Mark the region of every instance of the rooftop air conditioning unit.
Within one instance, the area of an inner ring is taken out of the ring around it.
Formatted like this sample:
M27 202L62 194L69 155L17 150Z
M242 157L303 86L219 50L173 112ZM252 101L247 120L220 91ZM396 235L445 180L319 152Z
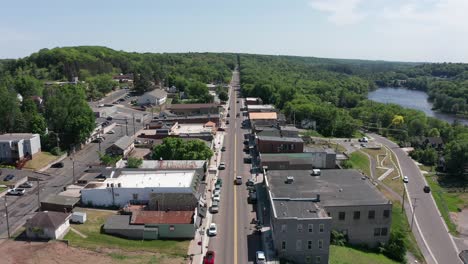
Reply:
M294 181L294 177L292 176L287 176L286 183L290 184L291 183Z
M312 176L317 176L321 175L321 170L319 169L313 169L312 172Z

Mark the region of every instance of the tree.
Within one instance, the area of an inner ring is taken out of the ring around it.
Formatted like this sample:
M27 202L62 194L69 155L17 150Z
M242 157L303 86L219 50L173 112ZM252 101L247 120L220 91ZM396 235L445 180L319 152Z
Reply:
M50 129L59 134L61 145L67 148L72 145L84 142L95 128L95 116L86 101L84 87L77 85L65 85L60 87L53 86L46 89L44 97L45 105L45 116Z
M385 245L384 254L388 257L399 262L405 262L406 258L407 247L407 243L404 234L399 230L391 233L390 238L387 244Z
M112 80L112 79L111 75L106 74L103 74L88 78L87 77L88 86L88 97L92 99L97 99L110 92L112 89L116 84L116 82Z
M230 98L229 97L226 91L221 91L218 96L221 101L226 101Z
M468 140L456 140L447 144L445 148L445 155L446 167L449 172L461 175L465 172L465 169L468 165Z
M164 160L205 160L211 158L214 152L206 145L204 141L198 139L186 141L180 138L168 137L163 140L163 143L154 147L152 153L152 158L155 160L163 159Z
M127 160L127 167L130 168L138 168L142 165L143 161L144 160L140 158L130 157Z
M115 164L123 157L121 156L112 156L98 152L99 158L102 164L106 166L115 166Z

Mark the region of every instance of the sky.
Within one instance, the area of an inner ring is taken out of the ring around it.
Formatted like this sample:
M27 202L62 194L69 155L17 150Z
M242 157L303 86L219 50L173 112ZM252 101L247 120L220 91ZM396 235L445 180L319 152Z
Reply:
M0 21L0 58L21 58L41 49L67 46L90 45L106 46L118 50L141 52L229 52L359 59L424 62L468 62L468 0L239 0L235 1L213 0L136 0L132 1L114 0L84 0L76 1L52 0L2 0Z

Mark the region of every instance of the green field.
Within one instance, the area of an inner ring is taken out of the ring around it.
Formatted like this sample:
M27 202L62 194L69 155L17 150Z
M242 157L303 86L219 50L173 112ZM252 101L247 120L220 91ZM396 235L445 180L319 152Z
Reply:
M331 245L330 248L330 256L329 263L332 264L358 264L356 263L363 264L395 264L399 263L388 258L382 254L379 254L371 252L367 252L348 247L344 247Z
M85 238L70 230L64 239L69 241L69 245L88 249L100 252L102 249L117 250L119 253L112 253L111 257L116 260L134 260L139 259L138 263L146 261L146 258L169 258L182 261L188 250L189 241L157 240L146 241L138 240L131 240L117 237L101 233L101 226L105 223L105 219L116 212L101 210L80 209L77 211L83 211L87 213L87 223L79 225L72 225L70 226L88 237ZM135 252L140 253L135 255Z
M349 157L349 161L352 165L353 168L359 170L370 177L371 176L370 169L370 162L368 156L362 153L362 152L357 151L352 153L351 153Z

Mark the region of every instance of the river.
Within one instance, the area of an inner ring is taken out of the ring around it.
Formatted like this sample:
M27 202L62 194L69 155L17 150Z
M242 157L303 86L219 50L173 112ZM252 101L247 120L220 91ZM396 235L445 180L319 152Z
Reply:
M427 115L433 117L452 123L456 120L463 124L468 125L468 119L464 118L457 117L454 115L437 112L432 110L432 104L427 100L428 96L424 91L411 90L402 88L382 87L376 90L369 93L368 98L374 101L384 103L390 103L397 104L404 107L418 110L423 111Z

